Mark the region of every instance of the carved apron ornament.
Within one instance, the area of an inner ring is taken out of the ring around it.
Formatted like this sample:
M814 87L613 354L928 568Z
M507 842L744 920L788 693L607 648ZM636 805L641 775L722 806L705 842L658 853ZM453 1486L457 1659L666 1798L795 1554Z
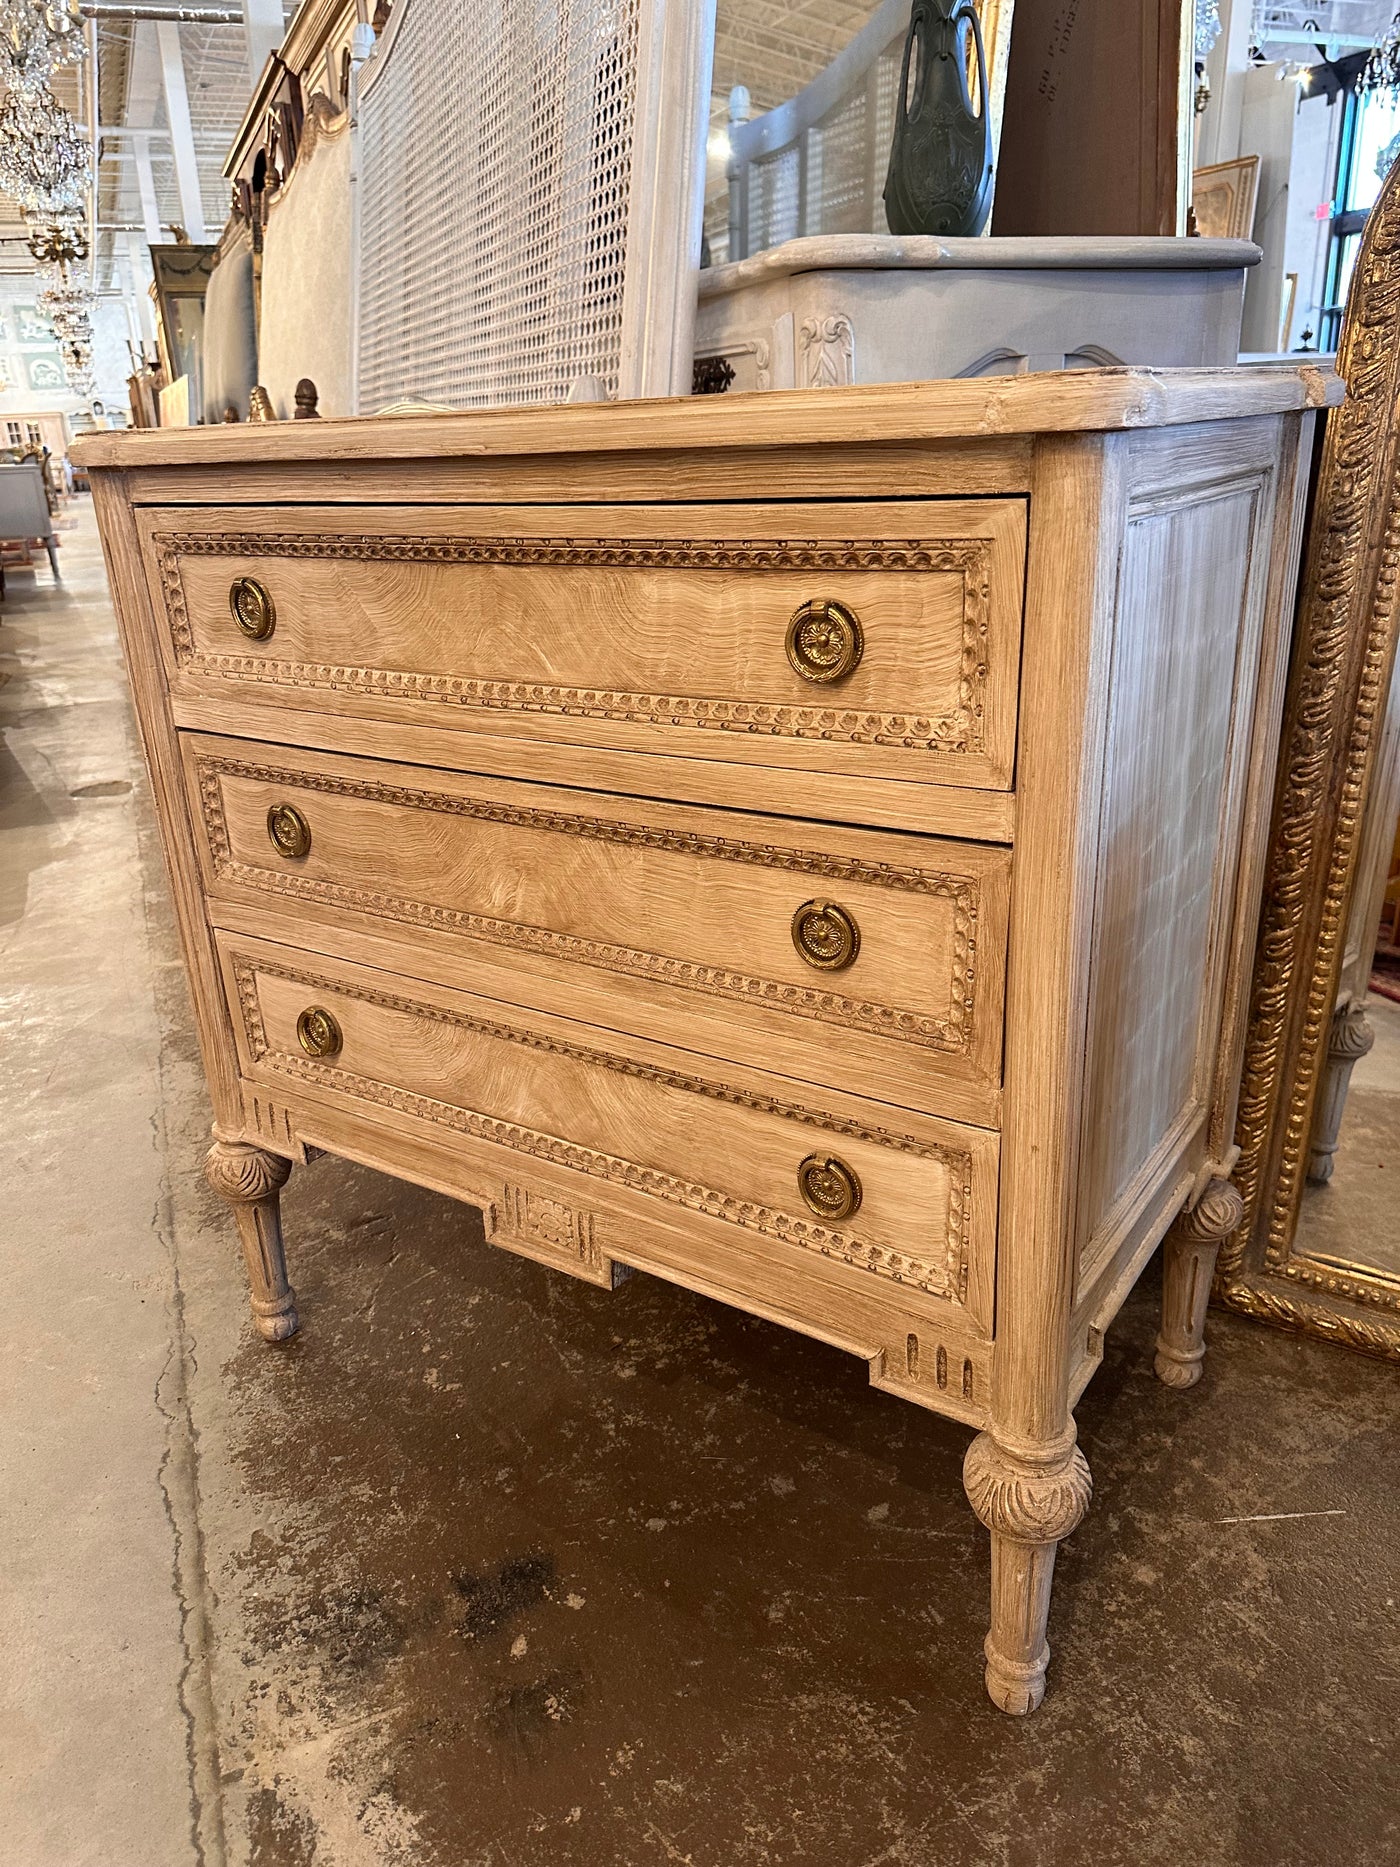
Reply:
M972 0L914 0L901 71L896 122L884 198L890 232L900 235L976 236L982 231L991 209L993 167L987 69L979 21ZM979 111L973 108L968 79L969 46L975 52Z

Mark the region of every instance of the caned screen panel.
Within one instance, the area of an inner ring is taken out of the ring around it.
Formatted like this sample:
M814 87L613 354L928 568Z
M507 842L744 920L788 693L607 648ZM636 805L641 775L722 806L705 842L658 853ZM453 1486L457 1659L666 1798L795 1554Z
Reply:
M367 70L359 101L357 407L364 414L410 397L461 408L559 402L591 378L608 395L669 391L673 384L628 381L638 339L628 336L627 272L640 264L639 244L658 233L642 186L665 169L666 150L646 112L698 116L694 36L668 29L677 0L400 0L405 10ZM671 136L672 167L684 167L684 137ZM683 230L670 240L679 267L686 242ZM668 177L683 197L689 182L681 172ZM638 276L657 278L656 254Z

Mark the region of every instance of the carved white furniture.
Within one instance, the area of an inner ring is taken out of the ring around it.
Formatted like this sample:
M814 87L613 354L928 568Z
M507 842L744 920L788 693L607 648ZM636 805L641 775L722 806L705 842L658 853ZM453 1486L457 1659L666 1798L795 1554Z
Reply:
M1159 1371L1177 1387L1198 1377L1205 1282L1192 1266L1239 1205L1227 1181L1241 1035L1238 962L1253 936L1312 410L1328 392L1318 371L1097 372L830 393L87 437L79 454L91 474L169 860L215 1114L211 1180L235 1205L263 1335L294 1331L276 1195L308 1148L343 1154L482 1206L490 1240L609 1288L632 1265L809 1332L867 1358L875 1384L976 1429L965 1480L994 1547L987 1687L1009 1712L1040 1702L1054 1552L1090 1499L1071 1408L1100 1361L1104 1331L1173 1218Z
M701 273L695 339L697 357L728 359L736 390L825 386L997 375L1124 364L1176 367L1232 364L1238 358L1245 271L1260 259L1260 249L1245 240L1153 238L940 238L841 234L797 239Z

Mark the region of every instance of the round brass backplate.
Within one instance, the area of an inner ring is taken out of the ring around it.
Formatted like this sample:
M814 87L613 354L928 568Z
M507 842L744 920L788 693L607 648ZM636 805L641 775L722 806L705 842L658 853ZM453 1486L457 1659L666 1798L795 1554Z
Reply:
M310 852L312 839L309 824L304 816L294 805L279 803L271 807L267 814L267 828L270 841L278 854L287 859L303 859Z
M861 1184L854 1170L838 1157L813 1155L803 1160L798 1170L798 1185L802 1198L811 1211L824 1220L839 1221L849 1218L859 1209L862 1198Z
M241 632L253 640L264 640L272 634L276 619L275 605L269 592L258 580L240 575L230 586L229 603L232 616Z
M806 680L822 685L837 682L849 676L861 662L864 644L862 628L856 613L843 603L829 599L806 602L794 613L788 628L785 647L788 658L795 671Z
M299 1014L296 1025L297 1040L304 1052L313 1058L324 1059L337 1055L342 1047L342 1033L334 1016L321 1006L309 1006Z
M793 942L799 955L810 965L820 970L839 971L849 967L857 957L860 946L860 932L854 916L836 903L815 898L803 904L794 915L791 928Z

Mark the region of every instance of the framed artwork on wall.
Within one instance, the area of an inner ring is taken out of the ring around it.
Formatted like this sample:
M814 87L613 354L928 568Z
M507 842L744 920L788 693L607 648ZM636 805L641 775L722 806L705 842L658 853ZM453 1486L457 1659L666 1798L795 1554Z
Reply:
M1195 169L1192 178L1192 202L1196 223L1196 232L1202 236L1241 239L1252 239L1261 160L1256 153Z

